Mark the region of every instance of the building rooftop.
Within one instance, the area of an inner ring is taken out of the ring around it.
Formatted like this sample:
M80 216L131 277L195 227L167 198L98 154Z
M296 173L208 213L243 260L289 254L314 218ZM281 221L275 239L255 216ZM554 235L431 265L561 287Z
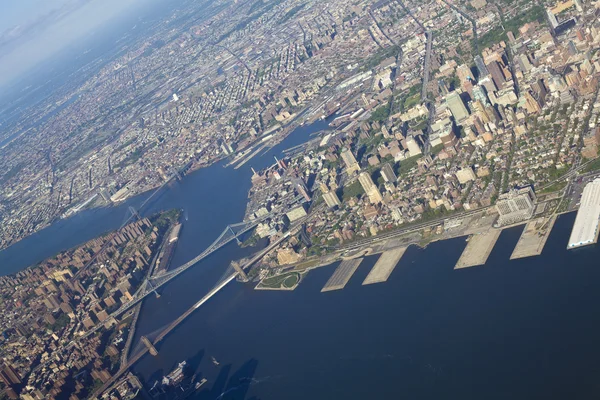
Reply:
M600 179L596 179L588 184L587 184L582 193L581 203L573 228L569 241L568 248L574 248L591 244L596 243L598 235L598 226L600 215Z

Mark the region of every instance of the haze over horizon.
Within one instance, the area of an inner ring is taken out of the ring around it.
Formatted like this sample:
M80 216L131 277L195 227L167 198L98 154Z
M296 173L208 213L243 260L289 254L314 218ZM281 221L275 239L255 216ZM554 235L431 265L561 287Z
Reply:
M155 0L18 0L10 0L10 2L1 6L0 21L0 87L7 86L37 65L62 50L70 44L99 28L116 17L125 13L132 12L136 7Z

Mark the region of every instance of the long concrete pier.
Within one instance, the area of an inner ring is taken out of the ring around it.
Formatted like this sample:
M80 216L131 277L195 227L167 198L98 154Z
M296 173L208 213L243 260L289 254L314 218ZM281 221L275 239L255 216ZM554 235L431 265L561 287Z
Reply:
M380 257L363 282L364 285L379 283L387 281L387 280L406 251L407 247L402 247L384 252Z
M348 260L341 262L341 263L334 272L321 291L324 292L343 289L357 269L363 259L361 257L356 259Z
M476 234L471 236L467 245L455 266L455 269L459 269L464 268L483 265L485 264L499 237L502 230L492 228L485 232L480 234Z
M525 227L520 237L510 258L510 260L540 255L551 232L557 217L555 214L550 217L542 217L528 222Z

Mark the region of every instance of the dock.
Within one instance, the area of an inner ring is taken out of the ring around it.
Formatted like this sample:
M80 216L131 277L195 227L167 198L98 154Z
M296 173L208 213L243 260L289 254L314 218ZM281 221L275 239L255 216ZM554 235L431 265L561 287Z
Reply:
M341 263L334 272L321 291L324 292L343 289L357 269L361 262L362 262L363 258L354 259L343 261Z
M468 268L469 267L484 265L494 247L496 242L500 236L501 230L492 228L485 232L471 236L467 245L456 264L454 269Z
M555 222L557 217L554 215L550 217L543 217L535 219L527 223L510 258L511 260L516 259L537 256L541 254Z
M401 247L387 251L382 254L365 279L362 284L365 285L385 282L387 280L406 251L407 247Z

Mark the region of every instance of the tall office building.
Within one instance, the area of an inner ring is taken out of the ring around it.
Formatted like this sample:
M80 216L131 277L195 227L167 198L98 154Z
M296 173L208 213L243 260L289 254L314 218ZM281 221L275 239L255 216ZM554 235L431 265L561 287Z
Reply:
M488 71L489 71L491 76L494 83L498 89L501 89L506 81L506 78L499 63L496 61L491 61L487 66Z
M473 87L473 96L474 100L480 101L483 105L488 106L490 105L489 100L485 91L484 87L479 85L477 85Z
M446 101L447 105L451 112L457 124L463 121L469 117L469 114L458 92L452 92L446 97Z
M17 371L12 368L9 364L5 364L0 371L0 380L7 386L17 385L17 384L21 383L21 379Z
M409 156L412 157L422 154L421 148L417 140L414 136L411 136L406 139L406 145L409 152Z
M295 180L296 191L297 189L298 193L302 195L306 201L311 201L311 196L307 187L305 183L302 178L299 178Z
M382 168L380 172L384 180L389 183L393 183L397 182L397 177L393 170L392 166L388 163L386 163Z
M457 76L462 84L462 83L473 80L472 75L473 75L470 69L467 65L463 64L462 64L457 67L456 72Z
M344 148L341 153L341 156L346 166L348 174L349 173L350 174L355 171L359 171L360 167L351 150Z
M324 193L323 194L323 198L329 208L333 208L337 206L339 207L341 205L341 201L337 195L334 191L329 191Z
M474 59L479 75L478 79L480 79L489 75L489 71L488 71L483 59L480 55L477 55Z
M553 29L555 29L559 24L557 19L553 12L551 10L547 9L546 11L548 19Z
M368 196L371 203L375 204L383 202L383 197L377 186L374 183L369 173L363 172L359 175L359 181L363 188L365 192Z

